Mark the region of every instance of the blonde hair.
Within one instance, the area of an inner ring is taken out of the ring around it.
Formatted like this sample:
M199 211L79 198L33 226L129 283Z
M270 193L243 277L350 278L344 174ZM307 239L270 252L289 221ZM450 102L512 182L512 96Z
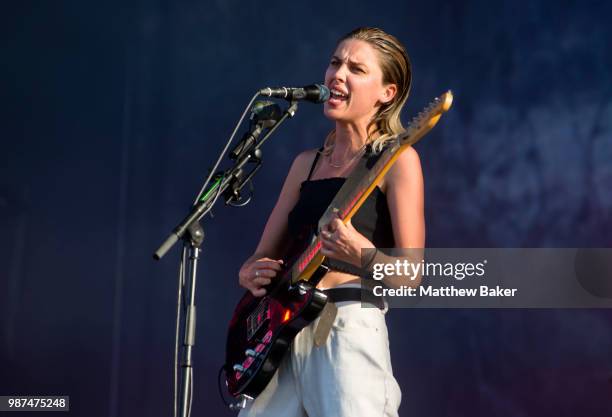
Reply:
M377 28L361 27L350 32L338 40L337 45L348 39L362 40L371 45L378 53L379 61L382 72L384 85L394 84L398 87L394 98L390 102L382 104L367 127L368 135L365 143L372 144L373 152L379 152L388 140L404 130L400 117L401 111L408 97L411 85L412 72L410 60L405 48L397 38ZM332 152L335 140L335 128L328 135L324 144L323 154L328 155ZM370 130L373 125L375 129L371 135Z

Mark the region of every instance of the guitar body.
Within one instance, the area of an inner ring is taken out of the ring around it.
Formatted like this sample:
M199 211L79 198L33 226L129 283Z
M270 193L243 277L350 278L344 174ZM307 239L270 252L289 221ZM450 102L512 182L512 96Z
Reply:
M263 297L255 297L247 290L235 309L228 331L225 368L229 393L235 396L243 394L254 398L265 388L277 369L296 335L305 327L317 318L327 301L327 296L315 288L311 282L302 281L294 285L281 278L279 285ZM327 269L322 267L317 275L323 276Z

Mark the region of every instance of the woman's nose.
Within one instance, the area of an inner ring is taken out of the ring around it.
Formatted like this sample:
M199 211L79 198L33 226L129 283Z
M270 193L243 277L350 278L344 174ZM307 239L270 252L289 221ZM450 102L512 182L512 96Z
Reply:
M346 65L342 64L334 69L333 75L333 79L335 80L344 81L346 80Z

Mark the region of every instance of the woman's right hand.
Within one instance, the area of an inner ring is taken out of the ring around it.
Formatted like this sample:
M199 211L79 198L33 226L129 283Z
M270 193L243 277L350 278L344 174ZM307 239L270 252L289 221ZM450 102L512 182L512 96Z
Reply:
M259 259L246 261L239 271L239 284L251 292L256 297L260 297L266 295L266 289L262 287L271 283L273 278L281 271L283 262L282 260L276 260L265 257Z

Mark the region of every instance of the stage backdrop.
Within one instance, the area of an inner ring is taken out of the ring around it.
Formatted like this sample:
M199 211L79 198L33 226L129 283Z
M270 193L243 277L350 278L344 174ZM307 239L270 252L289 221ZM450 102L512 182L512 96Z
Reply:
M551 247L610 246L612 194L612 108L610 3L557 1L520 2L483 0L407 2L326 1L321 2L159 0L126 2L19 1L3 8L2 17L2 118L0 142L0 394L70 394L72 416L170 416L177 248L159 263L150 254L185 213L250 96L264 86L298 86L321 81L337 39L356 26L380 26L404 42L414 63L414 86L403 116L406 121L438 94L452 88L456 103L437 128L416 146L421 157L426 187L427 245L434 247ZM612 316L608 310L398 310L388 313L394 370L404 392L400 416L597 416L612 415ZM264 147L264 166L255 180L253 202L245 208L215 207L214 217L203 220L206 236L197 291L198 315L193 416L229 416L217 395L217 371L223 361L226 325L241 290L236 283L239 266L252 253L294 155L303 150L320 146L331 125L318 105L305 103Z

